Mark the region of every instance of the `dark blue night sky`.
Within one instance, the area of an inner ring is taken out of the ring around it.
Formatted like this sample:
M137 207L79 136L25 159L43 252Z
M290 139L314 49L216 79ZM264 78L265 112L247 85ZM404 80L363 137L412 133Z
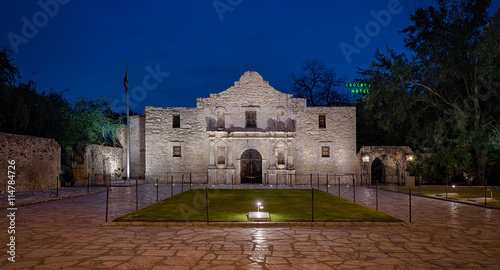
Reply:
M4 1L0 13L0 46L9 48L25 82L31 79L37 83L39 91L52 89L59 91L70 88L64 96L72 100L83 97L107 96L115 103L117 111L124 112L124 89L122 84L127 62L129 62L129 85L131 93L131 109L142 114L145 106L196 106L196 98L225 90L247 70L257 71L278 90L286 92L288 76L307 58L317 58L336 68L338 75L350 81L355 79L357 67L368 67L375 50L387 46L403 52L404 35L397 32L410 24L409 16L416 8L433 4L430 0L329 1L325 0L302 1L224 0L188 1L89 1L63 0L42 0L38 1ZM367 38L355 40L357 34L355 28L360 29ZM341 44L353 51L350 55L342 52ZM491 6L496 9L500 5L497 0Z

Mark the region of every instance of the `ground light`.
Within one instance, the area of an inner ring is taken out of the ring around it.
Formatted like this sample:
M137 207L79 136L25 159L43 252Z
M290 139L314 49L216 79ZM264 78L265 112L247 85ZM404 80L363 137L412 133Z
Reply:
M264 209L264 207L260 201L258 202L257 203L257 212L249 212L247 217L249 221L267 221L271 220L268 212L261 212L260 210Z

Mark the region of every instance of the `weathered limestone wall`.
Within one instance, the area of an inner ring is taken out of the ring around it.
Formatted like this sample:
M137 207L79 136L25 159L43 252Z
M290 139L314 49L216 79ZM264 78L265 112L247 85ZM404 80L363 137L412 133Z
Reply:
M28 136L0 133L0 174L4 180L8 174L8 160L15 160L15 176L16 181L15 192L24 191L29 191L56 187L56 182L60 172L61 148L55 140L51 139ZM7 180L0 181L0 193L6 193L7 189Z
M131 178L141 178L141 179L145 177L145 115L133 115L130 120L131 143L130 159L131 165L130 172ZM126 152L124 153L126 163ZM127 150L125 146L125 151Z
M356 174L357 170L356 165L356 110L354 106L346 106L344 107L307 107L299 113L297 122L296 143L296 161L295 165L296 171L306 174L314 173ZM319 126L319 115L325 115L326 127L321 129ZM321 152L323 146L329 147L330 151L329 157L323 157ZM352 176L341 178L342 182L352 183Z
M292 98L292 94L287 94L280 92L275 89L256 72L250 71L242 75L239 81L235 81L235 85L222 92L214 94L210 94L210 98L197 98L197 105L206 117L209 130L213 130L222 115L225 128L245 128L245 111L257 111L257 128L268 130L293 130L295 122L291 121L296 118L297 111L301 108L305 107L306 103L305 99Z
M360 161L364 157L366 157L368 162L360 162L360 170L363 176L363 181L367 184L374 184L372 181L371 169L374 161L378 159L382 162L384 169L384 175L385 179L383 179L384 183L393 184L401 183L402 185L405 181L405 177L408 176L409 164L407 158L413 154L413 152L411 148L407 146L363 146L360 150L357 157Z
M146 180L152 180L157 178L164 179L167 177L167 173L180 172L206 172L208 167L208 144L205 121L203 115L199 114L197 108L168 108L146 107L145 138ZM180 115L180 128L173 128L173 115ZM200 175L193 179L194 183L206 181L206 175ZM181 148L181 157L174 157L174 146Z
M78 147L73 153L73 176L75 180L74 185L77 186L83 186L87 185L87 180L90 173L91 179L95 180L96 174L103 175L110 175L111 180L121 179L125 172L126 166L122 163L123 157L123 150L122 148L97 145L83 145Z

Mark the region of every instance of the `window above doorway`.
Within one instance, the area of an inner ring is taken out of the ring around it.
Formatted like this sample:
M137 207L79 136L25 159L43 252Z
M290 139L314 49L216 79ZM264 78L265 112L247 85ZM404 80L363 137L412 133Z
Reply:
M246 122L245 127L248 128L256 128L256 111L246 111Z

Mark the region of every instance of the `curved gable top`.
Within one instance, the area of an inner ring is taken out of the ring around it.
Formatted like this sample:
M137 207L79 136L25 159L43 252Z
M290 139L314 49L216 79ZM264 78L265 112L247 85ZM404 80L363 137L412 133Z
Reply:
M269 85L268 82L269 81L264 81L262 77L258 72L254 71L246 71L240 78L240 80L235 82L235 85L241 84L239 85L250 84L262 84Z
M240 77L239 81L235 81L233 86L222 92L214 94L210 94L210 98L200 98L197 100L198 106L227 106L228 102L233 106L256 106L273 107L281 105L288 107L293 101L291 100L296 100L296 102L301 99L292 98L292 94L288 94L281 92L270 86L268 81L263 80L262 76L257 71L247 71Z

